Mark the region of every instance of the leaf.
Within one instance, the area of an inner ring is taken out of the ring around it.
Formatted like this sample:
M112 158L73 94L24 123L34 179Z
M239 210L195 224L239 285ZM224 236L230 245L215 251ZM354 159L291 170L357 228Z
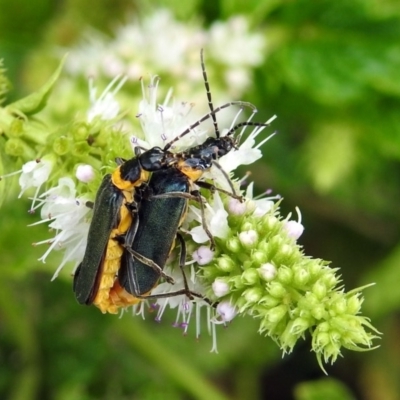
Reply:
M57 69L45 84L37 91L11 104L7 105L6 109L18 114L29 115L33 115L41 111L46 105L55 83L58 79L60 75L63 66L66 59L66 54L61 61Z

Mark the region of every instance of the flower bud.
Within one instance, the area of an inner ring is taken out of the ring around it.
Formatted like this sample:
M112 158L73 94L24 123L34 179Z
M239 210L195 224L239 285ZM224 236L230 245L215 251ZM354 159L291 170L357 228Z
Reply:
M94 170L92 166L87 164L83 164L85 165L80 165L77 167L76 174L76 178L80 181L84 183L87 183L93 180L95 176L95 174Z
M67 137L63 136L55 139L53 143L52 150L53 148L54 153L60 156L64 155L70 152L71 145L70 141Z
M244 291L242 295L245 300L249 303L256 303L261 299L262 295L263 294L262 289L253 287L254 288L250 288Z
M273 264L269 263L266 263L262 265L261 266L258 270L259 276L264 280L268 282L272 280L276 277L277 273L277 269L276 268Z
M308 283L309 279L309 275L308 271L303 268L298 268L294 273L294 277L293 281L296 286L301 287L305 286Z
M227 255L222 255L222 256L218 258L217 267L220 270L224 272L230 272L234 270L235 268L235 264L231 258Z
M289 268L285 266L281 266L278 270L278 274L277 278L281 283L286 284L291 284L293 279L293 271Z
M252 255L252 260L257 264L261 264L259 265L266 263L267 259L267 257L266 253L258 250L255 250Z
M322 304L318 304L311 309L311 313L312 317L316 319L316 320L320 320L326 317L327 313L323 305Z
M224 322L228 322L230 321L236 316L237 312L235 307L228 301L221 301L217 306L216 311L220 316L222 321Z
M336 314L337 315L341 315L347 312L347 304L346 299L342 298L341 298L334 302L332 309Z
M271 308L276 306L280 303L280 299L278 299L268 294L266 294L260 299L259 304L267 308Z
M358 294L356 294L348 298L347 305L347 313L350 314L354 315L358 313L361 307L362 301L359 297Z
M284 286L280 283L276 281L272 281L268 286L268 293L272 296L279 299L283 298L287 293L287 292Z
M226 243L227 249L230 252L234 253L238 253L241 249L241 247L239 239L236 237L232 237L228 239Z
M302 234L304 230L304 226L300 223L295 221L286 221L286 224L285 222L284 227L287 232L289 237L295 239L293 240L297 240Z
M253 247L257 243L258 237L258 235L256 231L254 230L250 230L242 232L239 235L239 239L243 246L249 248Z
M229 293L230 288L228 283L225 279L221 278L217 278L212 284L212 289L216 297L222 297Z
M213 260L214 254L214 252L207 246L201 246L195 251L194 251L192 256L195 261L200 265L205 265L209 263Z
M327 291L326 287L322 281L321 280L317 280L319 281L315 282L312 288L312 291L316 297L320 300L324 299L327 293Z
M252 268L249 268L244 271L241 276L242 280L242 282L246 285L254 285L258 283L259 281L259 275L256 269Z
M24 141L18 138L10 138L5 144L5 153L8 155L16 157L20 157L24 156L25 152L25 147L27 147Z
M252 231L254 227L254 225L250 220L246 219L243 224L242 224L240 229L242 232L247 231Z
M228 204L228 208L229 212L233 215L239 216L244 214L246 211L246 203L244 202L240 202L239 200L232 198L230 198Z
M23 119L18 118L14 118L10 125L9 129L6 133L10 136L8 137L18 137L22 136L24 132L24 128L25 122Z
M275 324L279 322L284 318L288 311L288 310L287 306L282 304L269 310L267 316L268 321L275 323Z
M71 132L74 140L74 142L78 142L87 140L89 133L88 126L84 123L80 123L74 125Z

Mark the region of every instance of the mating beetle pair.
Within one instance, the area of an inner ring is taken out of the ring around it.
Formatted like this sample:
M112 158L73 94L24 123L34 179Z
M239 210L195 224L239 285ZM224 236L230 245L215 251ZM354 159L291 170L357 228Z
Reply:
M180 266L183 271L186 255L185 243L178 230L186 215L189 198L199 202L202 213L203 227L209 236L212 248L215 242L205 223L203 201L199 191L193 189L193 184L213 190L219 190L239 199L231 184L232 194L198 179L214 165L221 168L216 160L236 147L236 141L232 136L237 129L243 126L267 126L261 123L245 122L237 124L224 137L220 137L215 114L224 108L235 104L255 108L250 103L240 102L230 102L214 110L201 52L201 64L210 108L210 112L193 124L163 148L155 147L145 151L137 148L135 158L121 163L114 173L104 178L95 199L93 217L88 236L88 241L84 257L76 272L74 279L74 292L80 304L94 304L104 312L116 313L118 308L138 303L142 299L152 297L169 297L185 293L189 298L202 296L189 290L185 279L185 289L151 297L150 291L157 285L161 276L173 284L172 279L162 271L177 237L181 247ZM170 151L172 145L204 121L212 117L216 138L210 137L202 144L191 148L184 152L174 153Z

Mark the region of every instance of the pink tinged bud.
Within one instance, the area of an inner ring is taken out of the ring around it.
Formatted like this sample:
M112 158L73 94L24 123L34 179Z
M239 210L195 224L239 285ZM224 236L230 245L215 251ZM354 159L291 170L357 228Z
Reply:
M276 268L273 264L269 263L268 263L261 265L261 266L258 270L259 275L262 279L266 281L270 281L274 279L277 273L277 269Z
M210 247L204 246L200 246L193 254L192 256L195 261L200 265L205 265L209 263L213 260L214 254L215 253L208 248Z
M229 285L226 281L220 278L217 278L212 284L212 289L216 297L222 297L226 295L229 291L230 290Z
M251 247L256 244L256 243L258 239L258 235L256 231L252 230L248 230L248 231L241 232L239 235L239 239L243 246L247 247Z
M95 176L94 168L90 165L80 165L77 167L76 174L76 178L80 181L84 183L87 183L93 180Z
M243 215L246 211L246 207L247 209L246 203L240 201L236 199L230 198L229 202L228 203L228 208L229 212L233 215L237 215L238 216Z
M287 221L284 226L288 233L288 235L292 238L296 240L301 236L304 231L304 227L302 224L295 221Z
M236 316L237 312L235 307L228 301L223 301L218 304L218 305L216 309L216 312L220 315L222 322L228 322L230 321Z

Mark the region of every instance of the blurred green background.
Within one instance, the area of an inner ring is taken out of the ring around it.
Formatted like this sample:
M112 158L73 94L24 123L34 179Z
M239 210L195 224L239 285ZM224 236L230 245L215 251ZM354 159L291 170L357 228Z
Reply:
M250 168L259 193L270 187L284 197L283 215L300 206L306 230L300 240L308 255L332 261L333 267L340 267L346 290L374 281L375 286L366 290L363 312L383 334L380 349L365 353L343 352L343 358L327 368L330 378L325 378L310 350L309 338L284 358L271 339L258 336L256 320L239 318L226 329L219 330L219 354L210 354L211 340L205 332L198 342L192 330L184 337L179 330L170 328L173 315L156 324L151 316L144 321L139 317L102 315L97 309L81 307L74 300L71 277L49 281L60 259L54 254L45 265L37 261L45 249L30 246L33 242L49 237L45 227L26 228L39 217L27 214L28 200L14 201L18 189L6 183L9 195L1 211L0 253L1 259L0 322L0 398L15 400L46 399L66 400L107 399L366 399L400 399L400 158L400 3L396 0L285 0L228 0L179 2L172 0L151 3L116 0L105 0L94 3L83 0L0 0L0 54L14 87L7 100L16 99L39 87L50 74L38 78L41 66L47 72L46 49L57 46L64 49L74 45L89 26L111 37L117 25L133 14L139 20L160 8L166 8L182 23L196 17L206 28L218 20L224 21L237 14L246 15L252 30L265 36L266 46L263 63L254 70L252 84L241 98L252 102L259 108L258 120L267 120L273 113L279 116L273 127L280 133L265 145L263 159ZM13 171L3 158L3 170Z

